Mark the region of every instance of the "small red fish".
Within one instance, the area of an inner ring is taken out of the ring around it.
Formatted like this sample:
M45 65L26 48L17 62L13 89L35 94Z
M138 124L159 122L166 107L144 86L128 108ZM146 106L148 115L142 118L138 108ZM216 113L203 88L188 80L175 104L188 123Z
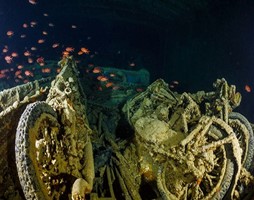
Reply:
M31 27L33 27L38 24L37 23L36 21L31 21L30 24Z
M35 0L29 0L29 3L35 5L37 4L37 1Z
M66 57L67 55L68 57L70 53L68 51L64 51L63 50L62 55Z
M21 69L25 66L21 65L18 65L17 68L19 69Z
M21 79L25 78L21 75L18 75L17 78Z
M130 67L135 67L137 65L133 62L132 62L130 63L129 64Z
M4 48L2 51L3 53L7 53L8 52L8 48Z
M80 51L79 50L78 55L82 55L83 53L84 52Z
M28 24L26 23L25 22L22 26L24 27L22 28L28 28Z
M100 79L101 83L102 82L108 81L108 78L104 76L103 75Z
M5 74L1 74L0 72L0 79L7 77L6 76Z
M113 82L107 82L105 86L108 88L113 86Z
M18 57L18 53L14 52L10 55L13 57Z
M31 53L29 51L25 51L24 54L24 56L31 56Z
M74 50L74 48L72 47L66 47L65 51L69 52L73 52Z
M43 39L39 39L37 42L40 44L44 43L46 41Z
M251 87L249 85L245 85L245 91L249 93L251 92Z
M136 88L136 91L139 92L143 92L145 90L142 88Z
M42 71L42 73L50 73L51 72L51 68L43 68Z
M49 23L48 26L53 27L54 27L54 24L53 23Z
M175 80L171 82L174 84L177 85L179 84L179 81Z
M97 73L101 73L102 71L100 67L95 67L92 72L96 74Z
M81 50L83 53L88 54L90 53L89 49L88 49L84 47L82 47Z
M13 61L11 56L5 56L5 61L9 64Z
M10 30L11 31L7 31L6 34L8 37L12 37L14 34L14 32Z
M16 77L22 73L22 71L21 70L17 70L15 73L15 75Z
M42 57L40 57L36 59L36 61L39 65L40 64L44 63L44 58Z
M28 60L27 60L29 64L32 64L33 63L33 59L32 58L28 58Z
M29 71L31 70L27 70L24 72L26 76L30 76L33 77L34 76L33 72Z
M54 43L52 46L52 48L57 48L59 45L59 43Z

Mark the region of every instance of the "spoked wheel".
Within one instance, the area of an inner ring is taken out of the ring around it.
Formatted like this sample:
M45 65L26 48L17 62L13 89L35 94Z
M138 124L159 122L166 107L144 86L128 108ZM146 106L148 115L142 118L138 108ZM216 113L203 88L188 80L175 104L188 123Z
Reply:
M228 135L219 127L212 125L207 133L201 137L197 136L197 141L192 141L187 146L188 151L183 154L183 157L178 160L172 159L168 159L166 164L163 168L162 172L158 174L158 179L160 180L159 185L162 189L160 193L163 199L173 199L171 198L164 198L166 196L174 195L176 199L201 200L220 200L224 198L232 187L232 181L236 172L234 160L232 153L232 146L228 144L215 145L215 146L206 150L199 150L199 147L204 147L220 141ZM184 156L189 154L190 156ZM194 144L195 142L198 146Z
M212 171L208 172L201 178L193 179L193 181L184 187L185 192L180 199L197 200L211 200L209 199L218 200L222 200L230 186L234 171L234 164L228 159L226 159L226 152L224 147L220 147L215 151L216 157L215 164ZM167 173L171 170L178 165L172 166L170 161L165 167L162 173L159 178L163 178L163 173L165 178L166 179L162 179L164 183L161 185L165 184L165 188L170 192L168 193L174 193L174 188L173 191L170 184L166 182L172 177L172 173ZM191 175L187 172L182 174L183 180L187 178ZM163 200L165 200L168 198L163 197L163 193L161 193ZM181 182L181 180L178 181Z
M60 130L60 125L57 119L57 114L46 102L35 102L27 106L21 117L17 128L15 146L16 165L17 165L18 174L23 191L26 199L59 199L65 192L66 188L65 183L66 179L62 175L66 169L65 163L63 159L65 155L61 155L60 147L64 145L59 142L61 135L59 134Z
M236 134L237 138L239 141L240 147L241 147L243 151L242 156L242 163L244 167L248 170L252 169L251 168L254 154L254 139L253 130L249 122L244 116L239 113L235 112L231 112L229 115L229 124L233 129Z
M213 156L208 162L211 162L213 167L212 170L208 170L200 183L200 191L206 195L204 199L220 200L224 198L230 188L232 180L234 176L235 172L235 166L234 159L232 155L232 146L229 144L225 144L211 150L213 155ZM206 136L208 144L218 141L222 139L227 136L225 132L220 128L212 125L209 132Z

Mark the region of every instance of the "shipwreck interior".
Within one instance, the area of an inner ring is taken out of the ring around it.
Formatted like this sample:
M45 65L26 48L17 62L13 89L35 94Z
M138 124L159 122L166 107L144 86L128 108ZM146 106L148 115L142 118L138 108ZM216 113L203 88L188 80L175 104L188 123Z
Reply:
M236 84L244 96L243 101L240 107L246 116L254 122L253 109L250 105L254 98L253 93L247 95L244 91L244 86L253 79L251 74L253 62L252 46L253 42L252 37L253 30L250 24L252 24L254 7L253 2L249 1L189 1L115 1L111 4L106 1L102 5L95 2L91 4L88 3L93 9L82 2L80 6L80 12L83 13L85 19L91 19L90 23L84 30L85 33L88 29L99 34L99 46L105 50L105 58L102 62L110 62L120 67L125 64L120 62L125 58L113 56L111 51L117 51L117 48L126 49L125 55L132 57L135 62L140 66L145 66L151 73L151 81L161 78L170 82L174 80L179 80L180 84L178 88L181 91L195 91L200 90L200 82L203 90L210 88L212 82L218 78L224 77L230 82ZM78 20L83 20L78 17L73 16ZM66 7L72 9L67 3ZM88 26L94 23L95 26ZM104 35L105 31L108 35Z
M253 86L253 38L254 5L253 1L212 0L88 0L64 1L40 1L35 9L23 8L26 13L24 20L46 8L56 27L55 32L57 39L77 46L85 40L89 47L97 56L76 63L75 57L67 56L57 60L52 49L46 49L47 53L52 56L50 66L59 67L60 73L55 76L44 77L0 91L0 199L7 200L40 199L105 200L153 200L169 200L238 199L251 200L254 196L254 161L254 124L253 92L246 92L245 85ZM72 25L74 18L79 32L68 32L66 27ZM92 62L99 68L93 66L84 70L83 66ZM13 13L13 18L6 20L12 22L19 14ZM8 6L5 2L2 8L8 10ZM39 24L46 19L38 19ZM17 7L22 2L16 1Z
M26 21L33 19L41 23L48 22L46 18L40 19L38 13L42 10L47 12L56 26L54 39L48 41L53 43L57 39L64 43L78 45L85 41L89 48L93 51L99 52L99 58L95 61L98 65L132 69L147 68L151 75L151 82L161 77L168 82L176 80L180 83L176 90L193 92L193 91L209 89L215 79L224 77L231 83L236 85L244 97L239 108L250 120L254 122L253 107L249 106L254 98L253 93L246 93L244 89L246 84L252 86L252 81L253 51L252 27L254 6L252 1L246 0L240 2L235 0L212 1L208 0L202 1L196 0L191 2L184 0L175 1L171 0L140 0L136 1L118 0L76 0L75 2L63 1L52 0L39 2L35 7L25 6L19 1L14 1L13 4L22 7L25 14L20 16L18 12L10 11L10 5L6 1L2 5L2 11L6 10L11 13L9 17L2 16L0 20L6 28L19 19ZM79 28L76 32L68 31L68 27L75 22ZM43 50L52 55L50 59L60 58L49 48ZM136 63L136 68L132 68L127 65L132 62ZM19 46L25 46L30 44L23 43ZM86 41L89 36L91 40Z

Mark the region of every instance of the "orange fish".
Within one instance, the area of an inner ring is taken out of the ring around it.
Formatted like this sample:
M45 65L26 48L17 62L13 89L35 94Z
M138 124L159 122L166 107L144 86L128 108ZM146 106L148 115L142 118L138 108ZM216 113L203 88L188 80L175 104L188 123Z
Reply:
M10 30L11 31L7 31L6 34L8 37L12 37L14 34L14 32Z
M4 70L0 70L1 72L0 73L4 73L9 72L9 69L2 69Z
M51 72L51 68L43 68L42 71L42 73L50 73Z
M4 48L2 51L3 53L7 53L8 52L8 48Z
M22 73L22 71L21 70L17 70L15 73L15 75L16 77Z
M25 51L24 54L24 56L31 56L31 53L29 51Z
M101 73L101 68L99 67L95 67L92 72L95 73Z
M43 39L39 39L37 42L40 44L44 43L46 41Z
M65 51L69 52L73 52L74 50L74 48L72 47L66 47Z
M18 75L17 78L22 79L23 79L23 76L22 75Z
M59 45L59 43L54 43L52 46L52 48L57 48Z
M33 59L32 58L28 58L28 63L31 64L33 63Z
M101 86L99 86L98 89L100 91L102 91L103 90Z
M90 53L89 49L88 49L84 47L82 47L81 50L83 53L88 54Z
M47 35L49 34L45 31L43 31L42 33L43 35Z
M31 21L30 24L31 27L33 27L37 25L37 22L35 21Z
M18 53L14 52L10 55L13 57L18 57Z
M53 27L54 27L54 24L53 23L49 23L48 26Z
M245 85L245 91L249 93L251 92L251 87L249 85Z
M80 51L79 50L78 55L82 55L83 53L84 52Z
M0 72L0 79L7 77L6 76L5 74L1 74Z
M44 63L44 58L42 57L40 57L36 59L36 61L39 65L40 64Z
M11 56L5 56L5 59L6 63L10 64L12 61L13 61Z
M28 28L28 24L26 23L25 22L22 26L24 27L22 28Z
M145 90L142 88L136 88L136 91L139 92L143 92Z
M113 86L112 90L116 90L120 89L120 86L116 85L114 86Z
M29 0L29 3L35 5L37 4L37 1L35 0Z
M113 82L107 82L105 86L108 88L113 86Z
M69 52L68 51L64 51L62 52L63 56L68 56L69 54Z
M137 65L133 62L132 62L128 64L130 65L128 66L134 67Z
M18 65L17 67L18 69L22 69L23 67L23 65Z
M101 83L102 82L108 81L108 78L104 76L103 75L100 79Z
M98 76L97 79L98 80L102 80L100 79L104 76L100 75L102 76Z
M36 51L38 49L35 47L31 47L32 52L33 51Z
M171 82L174 84L177 85L179 84L179 81L175 80Z
M34 76L33 72L29 71L31 70L27 70L24 72L26 76L30 76L33 77Z

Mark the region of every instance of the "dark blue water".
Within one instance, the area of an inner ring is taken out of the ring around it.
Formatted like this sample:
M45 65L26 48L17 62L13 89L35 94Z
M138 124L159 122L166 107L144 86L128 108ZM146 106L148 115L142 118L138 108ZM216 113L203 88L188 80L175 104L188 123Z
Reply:
M254 1L206 1L207 5L197 9L193 9L186 13L168 20L151 15L142 12L138 13L143 7L130 9L121 11L112 4L101 1L102 5L91 6L88 8L82 7L80 1L39 1L35 6L26 0L15 0L11 1L4 0L0 5L0 48L1 52L0 59L0 69L13 69L7 76L0 79L0 81L7 82L11 86L23 83L24 79L31 81L35 77L25 77L16 83L14 75L18 65L23 65L22 74L25 69L33 70L31 66L36 65L36 59L41 56L46 60L60 60L66 47L75 47L74 57L81 62L80 68L90 63L96 65L114 67L121 69L136 70L145 68L151 73L151 81L162 78L169 83L176 79L180 84L174 89L179 92L195 92L199 90L212 90L212 83L218 78L224 77L230 84L234 84L243 97L242 104L238 109L253 122L254 118L254 110L253 106L254 98L253 90L249 92L245 91L245 85L249 85L254 90L253 72L254 64ZM11 64L6 63L4 57L16 51L19 55ZM90 54L79 56L77 53L82 46L90 49ZM32 54L33 63L29 64L23 54L28 49ZM2 53L4 45L8 45L8 53ZM11 38L5 34L10 30L14 32ZM38 23L33 27L29 26L32 20ZM38 39L45 39L44 43L38 45ZM52 48L53 43L58 43L60 47ZM22 28L24 23L28 24L29 28ZM36 47L37 51L31 51L30 47ZM43 31L47 31L47 35L43 35ZM50 22L55 26L49 26ZM21 37L25 33L25 39ZM107 8L103 10L103 6Z

